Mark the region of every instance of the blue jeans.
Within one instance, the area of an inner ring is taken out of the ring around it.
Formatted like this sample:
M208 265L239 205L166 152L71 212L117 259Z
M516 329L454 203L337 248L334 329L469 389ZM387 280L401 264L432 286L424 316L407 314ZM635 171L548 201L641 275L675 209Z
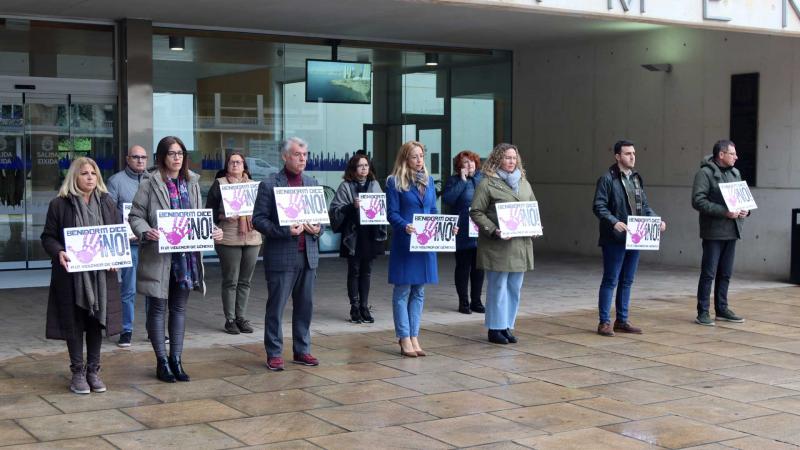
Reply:
M122 316L122 322L123 332L132 332L133 328L135 311L136 291L136 270L138 262L138 245L131 245L130 247L133 266L128 268L124 268L120 269L121 279L121 294Z
M736 240L702 240L702 246L703 250L701 272L698 284L697 299L697 308L698 314L709 311L710 303L710 297L712 282L714 283L714 297L715 313L724 312L728 307L727 294L734 263Z
M424 300L424 284L414 285L405 284L403 285L395 285L393 289L392 299L394 324L397 338L416 337L419 335L420 323Z
M625 250L625 244L607 244L602 246L604 272L599 292L599 323L610 323L610 312L613 293L616 287L616 320L625 323L628 319L628 311L631 289L638 265L639 255L639 250Z
M504 272L486 271L487 281L487 289L485 309L485 326L491 330L498 330L513 329L519 305L520 294L525 272Z

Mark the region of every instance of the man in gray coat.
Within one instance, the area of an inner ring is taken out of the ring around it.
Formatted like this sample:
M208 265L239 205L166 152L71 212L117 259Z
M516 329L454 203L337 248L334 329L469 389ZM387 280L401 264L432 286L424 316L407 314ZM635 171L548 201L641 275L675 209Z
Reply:
M133 145L128 150L126 158L126 167L121 171L111 176L107 182L108 193L115 203L120 217L123 218L123 210L124 204L131 204L141 181L149 176L146 170L148 156L146 151L141 145ZM122 319L123 329L118 341L118 347L130 347L134 321L136 293L136 267L138 263L138 243L136 237L132 237L130 247L133 266L121 269L121 287Z
M293 351L293 362L309 366L318 366L318 360L310 354L310 325L313 307L313 291L319 257L319 237L322 231L320 224L299 224L288 226L280 226L274 192L275 187L317 186L316 180L303 174L308 156L307 143L300 138L292 137L281 142L281 156L285 163L284 168L260 183L252 220L254 228L264 235L264 262L268 292L265 320L265 334L264 338L268 369L275 371L284 370L284 361L282 357L283 336L281 324L283 311L290 294L293 300L292 323Z
M713 146L713 154L701 160L701 166L694 179L692 194L692 205L699 213L700 234L703 251L701 269L697 292L697 313L696 324L711 326L715 324L709 315L711 286L714 281L714 298L716 319L732 322L741 323L745 321L728 308L728 288L733 269L736 241L741 238L743 220L751 213L747 210L728 211L718 183L724 183L741 181L740 173L734 166L738 158L734 143L728 140L720 140Z

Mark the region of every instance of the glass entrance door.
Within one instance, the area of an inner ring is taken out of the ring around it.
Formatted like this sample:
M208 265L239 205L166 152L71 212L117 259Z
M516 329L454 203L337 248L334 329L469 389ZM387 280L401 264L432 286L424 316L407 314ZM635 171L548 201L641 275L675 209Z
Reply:
M114 125L116 102L114 96L92 96L64 94L0 93L0 269L13 269L49 267L49 260L41 245L40 239L49 203L56 195L72 160L79 156L89 156L97 161L104 178L112 174L116 166Z

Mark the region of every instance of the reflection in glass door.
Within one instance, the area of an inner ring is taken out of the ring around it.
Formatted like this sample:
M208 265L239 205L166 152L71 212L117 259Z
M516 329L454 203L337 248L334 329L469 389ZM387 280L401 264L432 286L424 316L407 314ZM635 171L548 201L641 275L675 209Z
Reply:
M87 96L60 94L0 93L0 269L49 267L49 259L41 246L40 239L49 203L56 195L71 161L77 156L89 156L97 161L104 179L112 174L116 167L114 126L116 102L114 96Z
M443 167L443 131L441 127L431 128L425 128L418 126L416 140L424 144L426 148L425 159L425 163L435 181L437 196L437 206L441 212L441 204L440 197L444 188L445 180L443 180L447 169Z

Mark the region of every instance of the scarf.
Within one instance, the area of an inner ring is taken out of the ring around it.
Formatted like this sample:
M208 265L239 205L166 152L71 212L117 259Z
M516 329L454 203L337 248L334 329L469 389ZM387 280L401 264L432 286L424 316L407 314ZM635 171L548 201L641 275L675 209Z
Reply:
M501 178L517 195L519 192L519 188L520 182L522 175L520 170L517 167L513 172L509 173L499 168L496 172L499 178Z
M105 269L95 271L87 271L74 274L74 286L75 304L81 308L87 310L90 317L96 318L102 327L106 326L107 291ZM75 223L77 227L104 225L101 209L99 195L95 189L90 196L88 205L81 196L70 195L69 199L75 212Z
M428 177L426 175L424 171L417 171L414 177L414 181L416 185L419 192L421 198L424 198L426 191L428 181Z
M240 237L244 237L254 229L252 222L252 216L240 216L238 220L238 234ZM241 178L235 178L228 175L225 177L229 184L242 183L246 183L250 181L250 180L246 173L243 173Z
M180 288L185 289L193 289L199 287L198 252L181 252L172 254L171 265L171 272ZM167 179L166 183L169 194L170 206L171 209L191 209L192 207L189 197L188 186L185 179L179 178L177 179Z

